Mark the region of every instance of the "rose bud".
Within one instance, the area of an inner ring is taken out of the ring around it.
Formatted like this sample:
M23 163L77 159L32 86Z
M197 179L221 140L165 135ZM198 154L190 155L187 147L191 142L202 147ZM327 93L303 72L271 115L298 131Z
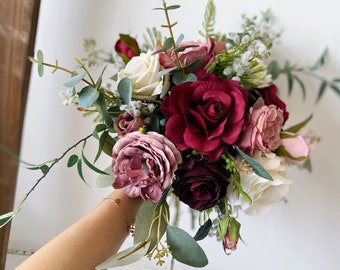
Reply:
M116 42L115 46L115 50L125 63L129 62L132 57L137 56L141 53L139 46L136 40L129 35L125 34L120 34L120 39Z

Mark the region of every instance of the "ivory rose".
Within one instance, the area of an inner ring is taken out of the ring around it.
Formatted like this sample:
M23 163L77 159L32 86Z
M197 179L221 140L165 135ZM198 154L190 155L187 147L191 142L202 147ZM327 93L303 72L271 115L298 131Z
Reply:
M250 110L250 115L249 115L247 123L245 124L245 128L239 138L238 144L243 150L251 155L253 155L254 150L258 150L262 151L266 153L273 151L281 145L281 141L280 134L284 120L282 110L274 105L265 106L262 98L260 97L254 105Z
M178 166L182 161L181 155L172 142L164 136L155 132L147 132L146 134L136 131L127 134L118 140L113 149L112 158L113 156L112 166L113 174L115 178L113 185L114 188L123 188L126 194L131 197L140 197L145 200L150 199L156 203L161 197L164 190L172 183L172 179Z
M263 166L273 179L273 181L263 178L254 173L244 172L240 172L241 185L244 191L248 194L252 201L251 205L244 199L242 195L238 196L234 190L234 186L230 184L228 187L227 194L233 212L243 211L247 214L252 215L262 214L270 210L274 204L281 200L287 194L292 183L286 177L287 167L284 158L277 156L273 153L265 154L260 151L255 151L253 158L261 165Z
M148 101L152 101L157 94L158 95L162 93L163 85L162 78L155 75L160 71L161 66L158 59L158 55L154 55L150 52L146 53L142 53L138 56L133 57L127 64L124 69L120 70L118 73L118 82L122 79L126 77L130 78L132 83L132 98L137 99Z
M178 52L178 57L182 64L186 66L191 64L198 60L200 62L197 66L194 71L197 71L203 69L207 69L213 61L215 56L223 50L226 50L226 44L223 42L216 42L210 37L207 44L200 41L188 41L180 43L177 47L182 47L189 46L184 50ZM170 68L175 66L174 64L176 61L175 53L171 50L167 50L166 52L160 54L159 58L161 65L165 68ZM196 47L189 47L194 46Z

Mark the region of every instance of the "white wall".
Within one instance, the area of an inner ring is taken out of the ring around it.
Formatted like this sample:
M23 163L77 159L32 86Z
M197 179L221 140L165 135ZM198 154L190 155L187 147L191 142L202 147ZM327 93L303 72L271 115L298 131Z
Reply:
M291 115L291 123L296 123L313 112L314 117L309 127L323 138L312 153L313 173L295 170L290 174L295 184L287 197L288 203L279 203L270 214L259 217L242 217L242 237L246 243L240 243L237 251L230 256L225 256L220 245L212 239L202 242L211 263L205 269L224 269L300 270L339 269L340 217L339 213L340 195L340 179L338 172L340 145L337 138L340 131L339 105L340 98L329 90L319 104L313 103L317 93L317 82L311 79L308 90L308 100L303 103L299 90L294 91L293 97L286 99ZM46 60L52 62L57 58L63 66L74 67L73 56L84 56L82 43L83 38L95 37L100 47L111 49L120 32L135 35L143 33L146 27L157 26L164 21L162 13L151 9L162 5L160 0L99 0L62 0L56 1L42 0L36 48L44 51ZM320 72L330 78L340 75L339 2L334 0L314 1L310 3L300 0L255 1L251 0L215 0L217 7L217 29L226 32L239 30L241 13L252 15L271 7L278 27L286 29L282 39L282 44L274 49L274 57L281 61L285 59L305 65L311 65L327 45L329 49L330 63ZM65 162L61 162L37 188L13 222L10 239L9 249L34 251L88 211L110 192L110 188L104 190L96 188L94 176L88 171L87 177L90 188L82 183L74 169L66 169ZM58 93L63 88L62 84L69 77L61 72L51 76L47 71L44 78L39 78L34 69L31 82L22 145L22 159L37 163L59 156L68 146L92 131L91 119L85 119L72 107L64 107ZM173 12L173 18L179 22L176 34L184 33L187 39L199 39L197 32L201 28L202 17L206 1L201 0L169 1L169 4L181 4L181 9ZM16 203L20 200L39 176L35 172L19 169ZM11 270L26 257L9 255L6 269ZM136 265L150 269L169 269L169 265L157 268L153 263L143 261ZM280 85L285 99L286 80L282 80ZM111 161L102 159L99 165L104 168ZM177 263L177 269L190 269ZM182 225L188 229L188 222ZM135 269L135 265L125 269Z

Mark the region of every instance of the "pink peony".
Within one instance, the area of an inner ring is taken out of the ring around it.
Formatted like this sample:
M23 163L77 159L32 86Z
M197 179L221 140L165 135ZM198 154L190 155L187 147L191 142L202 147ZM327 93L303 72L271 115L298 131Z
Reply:
M112 168L115 179L113 186L115 188L124 188L125 193L131 197L136 197L141 196L144 200L151 199L156 202L160 199L164 190L172 183L172 179L178 166L182 161L181 155L172 142L164 136L155 132L147 132L146 134L136 131L127 134L117 141L113 148L112 158L113 156Z
M128 133L135 131L137 131L143 124L144 126L144 121L143 117L139 116L136 116L127 112L124 112L124 113L120 115L115 119L114 124L114 128L116 132L117 132L119 137L121 137Z
M203 43L200 41L188 41L180 43L178 47L192 46L192 45L196 47L189 47L182 51L178 52L178 56L180 61L182 65L186 66L191 64L198 60L200 61L198 66L195 69L195 71L202 69L207 69L213 61L215 56L221 52L221 51L226 50L226 46L224 42L216 42L210 37L207 44ZM173 51L169 50L159 55L159 60L161 64L164 68L170 68L175 66L176 57Z
M259 98L252 108L250 110L250 114L248 120L242 133L237 144L246 152L253 156L254 150L259 150L265 153L268 153L275 150L281 145L281 141L280 134L284 120L283 113L281 109L274 105L265 106L262 98Z

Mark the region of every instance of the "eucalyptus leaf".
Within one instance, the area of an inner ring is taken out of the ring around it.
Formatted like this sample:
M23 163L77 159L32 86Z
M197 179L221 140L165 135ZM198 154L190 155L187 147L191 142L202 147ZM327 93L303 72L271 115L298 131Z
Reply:
M174 258L178 261L187 265L195 267L203 267L208 264L208 260L203 250L193 238L186 232L180 228L168 225L166 232L167 241L170 250Z
M249 156L247 155L236 146L235 147L235 148L245 161L247 162L257 175L268 180L270 180L272 181L273 179L270 175L259 163Z
M165 217L164 213L166 210L169 214L169 207L166 202L160 207L156 210L156 204L150 200L146 200L142 205L139 210L137 214L135 228L134 244L143 241L150 241L149 253L157 244L160 239L164 234L168 225L168 222Z
M80 92L78 98L79 106L85 109L86 109L92 106L95 101L97 101L98 98L100 93L96 89L91 86L85 86Z
M114 175L112 173L112 167L110 166L103 170L107 173L105 174L100 174L97 179L96 182L97 187L102 188L110 187L114 181Z
M81 74L79 74L74 76L68 81L63 84L63 86L70 88L71 88L75 87L78 83L82 81L82 80L85 76L87 74L83 73Z
M196 233L194 237L194 240L198 241L204 239L209 233L212 226L212 222L211 219L208 219L199 229Z
M37 57L38 63L37 68L38 70L38 74L41 78L43 76L44 72L44 63L43 65L44 58L43 54L41 50L38 50L37 53Z
M267 67L267 72L271 74L272 75L272 79L274 80L278 78L281 73L281 70L279 65L277 61L275 60L274 60L270 62Z
M184 34L181 33L178 37L175 43L177 47L184 39Z
M130 78L126 77L122 79L121 79L118 84L117 88L120 95L123 100L124 104L125 104L129 105L131 101L132 97L132 83Z
M150 243L142 242L140 242L127 249L120 252L112 256L99 265L94 269L99 270L104 270L113 267L123 266L131 264L143 258L147 251L149 247Z

